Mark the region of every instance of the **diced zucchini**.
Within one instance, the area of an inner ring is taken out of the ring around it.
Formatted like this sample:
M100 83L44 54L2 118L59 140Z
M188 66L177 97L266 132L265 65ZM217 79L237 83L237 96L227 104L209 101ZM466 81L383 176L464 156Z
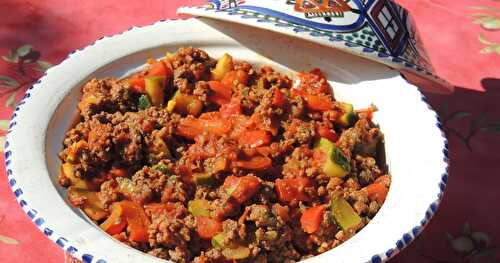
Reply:
M172 99L168 101L167 106L166 108L169 113L172 113L174 110L176 106L176 101L173 99Z
M216 186L217 184L217 180L212 174L206 173L197 173L193 174L193 179L195 183L195 184L199 185L210 186Z
M168 101L167 106L167 111L172 112L174 111L180 114L189 114L194 116L198 116L201 112L203 108L203 104L201 100L199 100L196 96L184 94L177 90L173 97Z
M224 247L224 243L225 235L223 233L219 233L212 237L211 243L214 248L222 248Z
M357 117L354 111L353 105L348 103L341 103L340 106L344 113L343 113L337 121L341 126L346 127L353 125L356 120Z
M358 226L361 222L361 218L347 201L342 198L336 195L331 202L331 206L332 214L333 218L337 223L343 230L347 230Z
M156 164L152 167L153 169L158 171L166 175L170 175L172 174L171 170L164 164L162 163L158 163Z
M323 152L327 157L323 165L322 169L325 174L331 177L343 177L347 175L350 171L350 166L348 158L343 154L342 150L336 147L334 143L325 138L321 138L315 145L315 149Z
M250 255L250 249L246 246L237 246L235 247L227 247L223 249L222 250L222 254L228 259L236 260L248 258Z
M148 76L150 77L145 77L145 89L151 101L152 105L159 107L163 106L165 83L166 85L166 77L160 76Z
M150 107L151 107L151 103L147 95L142 95L139 97L139 101L138 105L139 109L144 110Z
M169 52L167 52L165 58L170 61L172 61L174 59L175 55L173 53Z
M207 200L203 199L194 199L196 200L189 201L188 204L188 211L194 216L210 216L210 212L208 209L209 203Z
M108 215L99 197L98 196L97 192L91 191L86 189L82 189L74 187L69 187L67 192L68 196L68 199L73 205L78 206L92 219L96 221L103 219Z
M212 246L217 249L220 249L222 253L227 259L231 259L235 260L248 258L250 255L250 249L246 246L244 246L236 244L231 244L229 245L224 243L225 235L224 233L220 233L211 238L211 242Z
M215 67L212 71L212 80L222 80L225 74L233 69L233 60L231 56L229 54L225 53L221 58L219 58Z
M67 177L70 181L72 186L83 189L89 189L89 186L87 182L81 178L76 177L73 165L69 163L65 163L61 165L61 171L65 177Z

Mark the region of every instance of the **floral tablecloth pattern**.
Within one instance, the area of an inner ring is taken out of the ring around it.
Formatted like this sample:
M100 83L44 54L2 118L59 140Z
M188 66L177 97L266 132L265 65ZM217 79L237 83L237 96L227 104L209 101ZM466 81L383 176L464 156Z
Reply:
M500 62L500 0L397 0L413 14L425 45L438 74L456 86L455 93L448 95L425 94L440 117L449 140L450 173L446 193L437 214L417 240L390 262L468 263L477 262L500 262ZM113 35L134 26L148 25L161 19L176 18L175 11L179 6L201 4L202 0L182 1L178 0L108 1L20 0L0 0L0 105L0 145L2 145L12 109L28 87L42 75L44 70L60 62L73 50L86 46L102 36ZM6 179L2 159L0 170L0 262L36 262L59 263L66 261L62 251L37 230L17 204Z

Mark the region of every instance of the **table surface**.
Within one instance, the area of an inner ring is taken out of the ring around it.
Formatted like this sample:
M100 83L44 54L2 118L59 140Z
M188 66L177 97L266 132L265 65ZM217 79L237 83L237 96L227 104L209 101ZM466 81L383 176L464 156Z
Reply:
M498 262L500 253L496 250L500 242L499 206L500 162L500 108L497 104L500 100L500 2L496 0L399 0L413 15L431 59L439 75L456 86L456 91L450 95L427 94L430 103L440 116L449 139L450 165L449 170L450 176L443 201L433 220L415 242L394 258L390 262L425 262L444 263L467 262ZM161 19L176 17L175 10L182 4L192 5L203 1L158 0L124 1L110 0L106 1L22 0L1 0L0 5L0 55L6 55L10 49L30 43L41 55L40 60L56 64L62 61L70 51L86 46L102 36L113 35L134 26L148 25ZM64 253L40 232L36 228L18 205L7 183L3 167L0 168L0 262L18 262L21 256L26 263L37 262L64 263ZM16 65L0 60L0 75L13 77L19 83L19 87L0 87L0 141L5 133L7 122L12 112L12 107L30 84L40 76L38 72L29 70L21 75ZM468 247L470 236L483 237L481 242L474 242L472 247Z

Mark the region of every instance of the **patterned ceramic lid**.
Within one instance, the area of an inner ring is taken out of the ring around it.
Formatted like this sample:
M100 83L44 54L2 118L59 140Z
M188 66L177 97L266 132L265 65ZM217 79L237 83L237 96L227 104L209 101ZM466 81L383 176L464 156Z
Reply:
M230 21L273 31L316 42L320 44L329 46L385 64L402 72L413 83L434 92L452 92L454 87L436 75L421 41L413 21L407 10L389 0L221 0L210 0L206 5L195 7L181 7L177 13Z

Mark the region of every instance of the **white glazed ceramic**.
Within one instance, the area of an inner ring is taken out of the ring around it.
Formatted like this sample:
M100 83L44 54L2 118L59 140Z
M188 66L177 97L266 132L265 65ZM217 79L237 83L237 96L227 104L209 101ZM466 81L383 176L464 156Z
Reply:
M207 50L214 58L228 52L238 59L244 59L256 65L266 64L285 72L308 70L315 66L323 69L330 81L337 99L353 102L357 109L374 103L379 109L374 118L385 134L387 158L393 180L386 202L372 221L356 235L338 247L305 262L383 262L412 241L426 224L436 209L445 186L447 175L446 141L443 137L435 114L423 100L417 88L409 84L396 72L376 63L312 43L261 30L245 31L243 26L233 25L223 34L213 28L224 26L219 22L212 21L205 23L191 19L180 21L165 21L141 28L133 28L123 34L103 38L92 45L73 53L62 63L48 70L47 74L29 90L14 112L5 149L7 175L13 191L20 205L41 231L62 248L85 262L103 263L108 262L131 263L161 262L161 260L142 253L116 241L102 231L66 201L64 189L58 185L57 178L60 163L56 154L61 150L64 133L69 128L76 113L76 104L80 96L80 85L92 77L123 76L139 67L149 57L161 57L167 51L172 52L183 46L194 46Z

